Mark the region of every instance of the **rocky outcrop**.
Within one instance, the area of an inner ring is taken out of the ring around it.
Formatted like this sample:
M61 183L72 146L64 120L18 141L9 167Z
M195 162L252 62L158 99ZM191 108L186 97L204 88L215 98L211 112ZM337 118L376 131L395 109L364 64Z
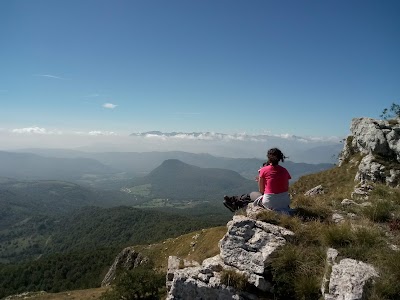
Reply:
M367 182L367 181L384 183L390 186L398 186L400 182L400 123L398 119L393 122L382 120L377 120L369 118L353 118L350 130L352 132L347 139L342 152L339 158L339 166L350 159L351 156L359 152L363 157L359 165L359 168L355 180L361 182Z
M325 193L324 189L322 185L319 185L311 189L304 194L306 196L312 196L321 195Z
M270 288L270 284L263 276L266 266L268 266L270 255L278 248L285 244L287 239L294 235L294 233L282 227L259 221L243 216L234 216L232 220L227 225L228 229L226 235L219 241L220 254L214 257L204 260L201 266L177 269L172 274L167 275L167 284L170 288L167 299L257 299L257 296L227 285L221 281L221 277L224 271L232 271L236 272L245 278L250 285L261 291L266 291ZM250 211L253 207L249 205Z
M105 276L100 286L106 286L110 285L113 280L114 280L116 276L117 270L122 269L127 270L131 270L148 261L148 258L144 257L139 253L134 250L133 247L127 247L120 252L115 259L112 265Z
M379 276L374 267L363 262L352 259L342 259L338 264L335 261L338 255L337 250L330 248L327 252L327 271L331 270L330 274L326 273L322 284L321 291L325 300L358 300L365 299L366 290L366 286L373 282L374 278Z

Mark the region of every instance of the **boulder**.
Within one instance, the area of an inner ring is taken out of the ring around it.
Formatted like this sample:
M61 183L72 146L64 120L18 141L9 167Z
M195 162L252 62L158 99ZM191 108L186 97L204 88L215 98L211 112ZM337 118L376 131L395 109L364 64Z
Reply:
M353 136L352 143L352 147L362 153L367 154L372 152L384 156L389 156L391 151L385 134L382 129L388 129L388 122L374 119L370 118L353 118L350 130Z
M259 221L254 220L243 216L234 216L232 221L228 222L228 232L219 243L220 251L220 255L225 264L236 268L239 270L260 275L264 273L266 263L271 253L281 246L285 244L286 240L285 238L294 235L294 233L282 227Z
M167 282L169 289L167 299L260 299L257 295L242 291L237 290L233 287L227 286L221 282L221 274L226 270L233 271L243 275L247 282L257 290L264 292L270 290L271 284L263 277L265 269L269 262L269 256L279 247L285 244L286 239L294 235L294 233L282 227L259 221L243 216L235 216L227 225L228 229L226 235L219 241L220 254L211 258L205 259L199 267L176 268L179 264L176 259L169 259ZM169 274L172 270L173 274Z
M383 120L377 120L369 118L353 118L351 126L351 133L347 138L343 149L339 157L339 167L355 153L360 153L364 156L360 162L358 171L355 180L362 182L366 181L383 183L396 188L400 183L400 126L399 122L391 122Z
M358 300L365 299L365 289L369 283L372 283L374 278L379 275L373 266L357 260L347 258L342 260L337 264L333 264L329 282L329 292L323 294L325 300Z

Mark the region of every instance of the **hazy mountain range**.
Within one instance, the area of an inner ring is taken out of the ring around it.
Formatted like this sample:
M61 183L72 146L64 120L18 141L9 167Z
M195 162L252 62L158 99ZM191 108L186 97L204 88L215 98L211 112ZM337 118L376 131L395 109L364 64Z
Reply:
M0 176L28 179L46 179L69 180L76 182L105 188L124 185L130 181L123 181L130 178L145 176L168 159L176 159L191 165L203 168L215 168L231 170L236 172L248 179L254 179L259 168L265 160L254 158L235 158L219 157L208 154L198 154L179 151L161 152L107 152L101 153L80 151L64 149L25 149L20 153L0 152ZM318 164L296 163L289 161L285 161L284 165L290 172L294 181L303 175L318 172L333 167L330 163Z

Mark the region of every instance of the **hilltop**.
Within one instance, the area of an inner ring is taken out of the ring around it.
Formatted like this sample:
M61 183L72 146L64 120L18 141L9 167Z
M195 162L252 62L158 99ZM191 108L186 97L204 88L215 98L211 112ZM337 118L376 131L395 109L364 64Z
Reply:
M134 180L132 186L135 187L146 185L149 187L149 193L154 198L168 198L174 200L190 199L198 201L212 198L220 201L224 194L241 193L251 191L256 188L256 183L241 176L236 172L230 170L214 168L202 168L187 164L179 160L174 159L170 159L164 161L161 165L152 171L146 176Z
M160 297L171 299L184 298L189 294L230 299L234 297L241 299L341 299L346 295L352 299L399 299L400 261L400 192L399 188L400 166L398 144L399 121L383 121L364 118L357 118L352 121L351 133L346 140L337 166L314 174L303 176L289 187L293 197L292 208L296 211L293 216L281 215L271 211L253 209L250 205L247 210L237 211L226 226L203 229L157 242L133 244L123 250L111 265L118 270L115 280L111 281L112 289L106 289L105 299L132 292L148 279L156 285ZM135 183L148 187L159 181L181 182L183 187L186 180L198 181L203 177L218 181L219 176L229 174L216 169L199 168L177 160L168 160ZM160 273L163 277L167 273L167 291L164 280L158 281ZM180 175L168 179L168 169ZM234 178L243 180L238 176L230 174ZM142 278L141 283L134 278ZM100 274L105 275L105 269Z
M227 225L229 230L216 230L213 238L207 237L212 243L204 248L203 239L210 231L197 232L188 237L165 241L161 246L133 247L139 252L153 260L158 268L165 271L165 260L168 255L168 299L184 298L188 295L210 297L249 299L335 299L354 299L399 299L400 259L400 201L399 179L400 169L399 153L397 148L399 137L399 123L359 118L352 120L351 135L347 138L338 166L320 173L303 176L289 188L293 197L292 206L297 212L291 217L264 210L239 211ZM251 247L259 256L247 252ZM260 257L264 260L258 266Z

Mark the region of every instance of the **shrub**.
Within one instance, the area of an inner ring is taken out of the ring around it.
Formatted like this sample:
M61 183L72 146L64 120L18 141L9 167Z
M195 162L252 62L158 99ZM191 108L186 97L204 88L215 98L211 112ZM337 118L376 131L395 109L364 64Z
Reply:
M221 271L221 283L234 288L240 291L243 291L247 289L248 285L248 277L244 274L238 272L234 270L225 269Z
M400 105L395 103L392 103L389 109L387 108L385 108L382 112L381 117L386 120L394 118L400 118Z
M108 291L102 295L101 300L112 300L123 299L127 300L142 299L160 299L160 292L162 292L165 285L165 274L156 273L154 270L143 267L139 267L121 274L117 278L115 285L112 290Z

